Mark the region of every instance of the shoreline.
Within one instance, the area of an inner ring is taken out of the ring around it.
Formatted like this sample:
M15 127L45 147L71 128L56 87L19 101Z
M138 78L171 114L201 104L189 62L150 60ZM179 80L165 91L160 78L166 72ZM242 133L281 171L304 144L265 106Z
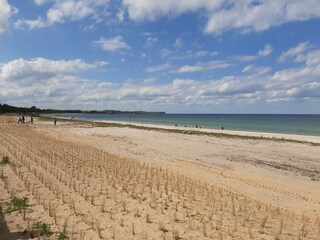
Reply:
M58 119L62 120L88 122L86 123L109 124L115 124L124 125L121 127L140 127L145 128L150 130L155 129L162 130L175 131L176 130L186 134L198 133L201 134L214 134L216 135L234 137L234 136L243 137L271 140L295 141L303 143L320 144L320 136L307 135L289 134L278 133L260 132L247 131L231 130L224 129L224 130L213 129L203 128L197 128L177 126L172 126L156 124L146 124L130 122L130 123L123 121L116 121L92 119L72 118L72 119L68 117L54 116ZM49 118L54 118L51 115ZM49 116L40 116L43 117L47 117Z

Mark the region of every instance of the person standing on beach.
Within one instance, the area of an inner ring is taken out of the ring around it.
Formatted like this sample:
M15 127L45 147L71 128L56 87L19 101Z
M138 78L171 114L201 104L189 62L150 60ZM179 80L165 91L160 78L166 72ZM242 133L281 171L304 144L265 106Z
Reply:
M31 124L33 124L33 116L31 114Z
M19 114L19 118L18 123L22 123L22 117L20 112Z
M56 125L57 121L56 117L55 119L54 117L54 125Z

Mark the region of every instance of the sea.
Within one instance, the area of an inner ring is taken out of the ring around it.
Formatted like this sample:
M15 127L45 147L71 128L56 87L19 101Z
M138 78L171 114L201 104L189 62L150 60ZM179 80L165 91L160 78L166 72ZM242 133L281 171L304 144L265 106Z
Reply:
M303 135L320 136L320 114L313 115L293 114L92 114L82 113L77 114L65 113L66 114L59 114L64 117L77 118L75 119L97 120L118 121L130 123L147 124L153 124L167 126L174 126L194 128L219 129L223 128L227 130L247 131L256 132L291 134Z

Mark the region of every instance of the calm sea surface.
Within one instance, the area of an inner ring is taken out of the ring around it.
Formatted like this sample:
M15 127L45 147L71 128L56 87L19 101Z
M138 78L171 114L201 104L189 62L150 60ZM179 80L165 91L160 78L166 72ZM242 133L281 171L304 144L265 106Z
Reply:
M201 126L201 128L216 129L221 129L222 126L229 130L277 133L296 134L320 136L320 115L293 115L271 114L61 114L66 117L72 117L82 119L104 120L115 121L121 121L131 123L155 124L159 125L174 126L174 125L192 127Z

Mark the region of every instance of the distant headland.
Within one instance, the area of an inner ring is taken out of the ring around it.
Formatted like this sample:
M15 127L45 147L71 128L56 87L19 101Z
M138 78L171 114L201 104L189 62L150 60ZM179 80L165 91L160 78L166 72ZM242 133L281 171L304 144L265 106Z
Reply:
M54 113L80 113L101 114L167 114L164 112L159 112L139 111L131 111L111 110L70 110L50 109L42 109L38 108L35 106L29 107L31 108L23 107L18 107L0 103L0 114L3 113L31 113L35 114Z

